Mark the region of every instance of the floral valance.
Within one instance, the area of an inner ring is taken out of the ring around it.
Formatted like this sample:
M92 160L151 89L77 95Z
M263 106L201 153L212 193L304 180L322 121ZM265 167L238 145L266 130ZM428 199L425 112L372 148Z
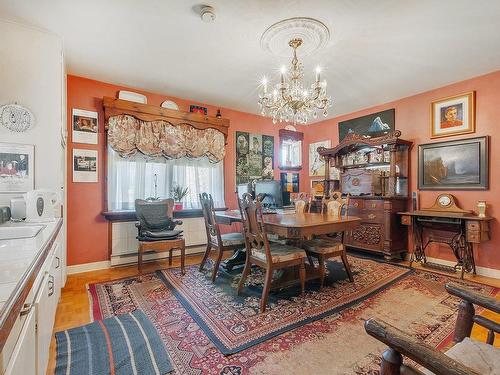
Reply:
M225 138L223 133L213 128L198 129L186 123L174 125L166 120L144 121L129 115L118 115L109 117L108 124L108 145L122 157L126 157L136 154L138 151L148 156L153 157L163 156L169 159L176 159L184 157L195 158L206 156L211 162L216 163L222 160L225 154Z

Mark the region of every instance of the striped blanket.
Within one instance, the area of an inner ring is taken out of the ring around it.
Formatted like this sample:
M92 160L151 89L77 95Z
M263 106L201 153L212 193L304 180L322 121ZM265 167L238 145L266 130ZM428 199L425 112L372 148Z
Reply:
M173 370L164 346L156 330L152 324L140 309L129 313L94 322L83 326L56 333L57 348L56 367L55 375L103 375L107 374L114 375L163 375Z

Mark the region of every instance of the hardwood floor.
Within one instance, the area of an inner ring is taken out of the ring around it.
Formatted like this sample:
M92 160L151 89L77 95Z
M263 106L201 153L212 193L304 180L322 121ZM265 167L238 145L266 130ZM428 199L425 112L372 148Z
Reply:
M132 276L138 274L137 265L132 266L120 267L109 269L82 273L68 276L66 285L61 294L61 298L57 308L55 323L54 328L54 333L59 331L89 323L90 319L89 311L90 307L86 287L88 283L102 282ZM475 276L466 274L465 278L472 281L486 284L500 288L500 279L496 279L480 276ZM168 268L168 261L158 261L143 264L143 272L147 273L155 270ZM47 374L53 374L55 367L55 339L53 335L50 350L50 356ZM472 337L485 343L487 335L487 330L475 325L472 333ZM197 264L201 262L202 255L186 256L186 265ZM482 315L496 321L500 323L500 315L488 312ZM172 267L180 267L180 258L174 258ZM500 337L496 337L495 346L500 348ZM500 291L496 296L500 301ZM408 262L401 262L401 264L408 265ZM421 268L418 264L414 268ZM450 275L448 273L440 272L446 275ZM460 273L457 273L457 279Z

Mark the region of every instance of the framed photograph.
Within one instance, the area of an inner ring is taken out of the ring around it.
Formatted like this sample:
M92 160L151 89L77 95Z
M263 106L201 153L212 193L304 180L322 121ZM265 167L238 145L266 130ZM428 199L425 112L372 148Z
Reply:
M0 192L4 193L5 192L26 192L34 189L34 145L29 145L9 143L0 143Z
M78 109L72 109L72 142L76 143L93 144L98 144L98 112L89 111Z
M381 136L395 130L395 109L387 110L341 122L339 122L339 142L343 140L349 133L353 133L375 137Z
M93 150L73 149L73 182L98 182L98 150Z
M199 114L207 115L207 108L205 107L200 106L196 105L190 105L190 112L195 113L201 113Z
M484 190L488 189L489 177L489 153L488 148L489 138L486 136L453 141L448 141L419 145L418 156L418 188L422 190Z
M309 176L325 176L325 161L320 156L317 150L320 147L331 148L331 140L319 141L321 142L311 143L309 146Z
M431 104L431 138L445 137L450 136L468 134L475 132L475 91L434 101Z
M236 131L236 136L235 140L236 148L236 184L247 183L256 180L272 180L274 177L274 137L272 136Z

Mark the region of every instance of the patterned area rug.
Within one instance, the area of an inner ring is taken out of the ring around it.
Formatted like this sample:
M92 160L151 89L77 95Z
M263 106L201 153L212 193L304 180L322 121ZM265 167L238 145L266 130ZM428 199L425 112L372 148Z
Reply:
M220 351L226 355L236 353L290 330L324 317L337 313L365 299L413 271L407 268L380 262L351 257L356 283L350 283L341 262L328 262L328 272L327 285L333 285L319 292L319 282L309 282L305 294L300 296L300 286L284 289L276 293L270 293L269 306L264 313L259 313L259 307L265 275L263 268L253 267L240 296L235 293L241 274L238 270L231 274L220 272L215 284L210 281L211 269L202 273L194 267L184 276L175 268L156 272Z
M370 317L378 317L412 334L431 345L443 350L450 341L456 318L458 299L447 294L444 287L448 277L424 271L415 271L346 308L326 317L313 321L234 354L226 356L219 350L169 287L155 273L125 279L89 285L89 290L94 318L99 319L128 312L138 308L143 310L156 327L167 349L176 373L181 374L303 374L307 373L322 374L378 374L380 354L385 350L385 345L365 334L363 322ZM355 276L355 284L359 282L357 278L369 267L374 267L379 263L364 259L349 257ZM498 290L488 286L463 282L469 287L486 294L495 295ZM302 303L279 295L272 300L271 311L279 308L280 303ZM252 290L259 294L254 281L250 280L245 297L252 299ZM188 277L192 278L197 266L188 267ZM307 294L333 293L330 289L320 293L314 290ZM333 288L342 288L343 282L339 280ZM249 310L256 310L256 305Z

